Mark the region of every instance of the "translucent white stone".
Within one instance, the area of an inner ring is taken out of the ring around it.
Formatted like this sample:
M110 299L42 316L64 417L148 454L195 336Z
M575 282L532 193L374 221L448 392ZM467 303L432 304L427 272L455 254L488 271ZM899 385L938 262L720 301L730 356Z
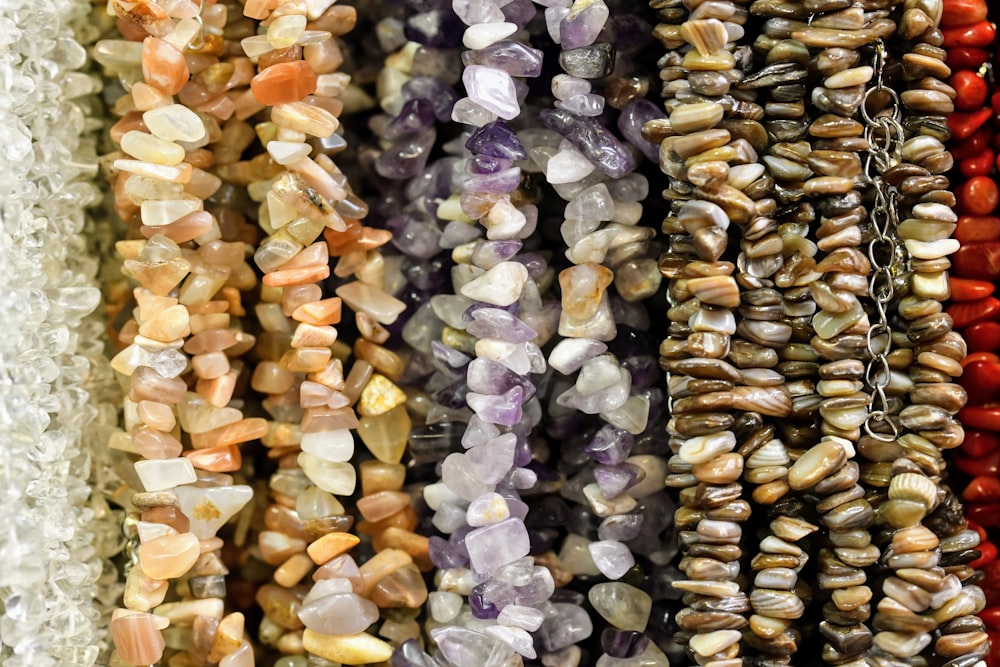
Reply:
M349 461L354 453L355 445L353 436L350 430L342 429L341 430L309 433L302 434L301 447L302 451L328 461L339 462Z
M457 616L461 609L463 602L462 597L454 593L443 591L434 591L429 594L428 598L429 608L432 618L439 623L446 623L451 621Z
M152 134L166 141L198 142L205 138L206 133L205 125L195 112L180 104L172 105L146 111L143 115L143 122Z
M463 33L463 44L466 48L474 50L482 49L514 34L518 28L516 24L507 22L490 22L471 25Z
M496 493L490 493L479 497L472 501L467 510L467 521L470 526L477 527L483 526L503 520L511 516L508 504L504 498Z
M552 350L549 357L549 365L560 373L568 375L577 371L589 360L607 351L607 345L600 341L584 338L567 338L560 341Z
M230 485L232 486L211 487L180 486L173 491L178 498L181 510L190 521L190 530L200 539L209 539L253 498L253 489L246 485Z
M134 464L135 470L141 481L145 490L150 492L167 490L185 484L189 484L198 480L193 466L187 458L171 458L169 459L145 460L138 461Z
M500 306L509 306L518 300L525 285L529 278L527 268L521 263L508 261L500 263L490 269L483 275L463 285L461 289L461 294L466 297L478 301Z
M353 494L356 484L356 472L354 466L349 463L327 461L306 452L301 452L297 459L300 466L308 478L318 487L334 495L347 496Z
M308 144L299 142L291 142L274 140L267 143L267 150L269 154L275 162L281 165L287 165L307 156L311 153L311 148Z
M140 207L140 212L143 224L153 227L167 225L189 214L203 209L203 201L194 199L180 199L176 200L165 200L159 201L151 200L143 202Z
M336 289L336 293L348 306L357 312L364 312L383 325L393 324L406 307L404 303L381 290L377 288L358 281L353 281Z
M597 168L581 152L571 149L565 148L560 150L550 158L545 166L546 179L552 184L560 184L573 183L581 180L593 172Z

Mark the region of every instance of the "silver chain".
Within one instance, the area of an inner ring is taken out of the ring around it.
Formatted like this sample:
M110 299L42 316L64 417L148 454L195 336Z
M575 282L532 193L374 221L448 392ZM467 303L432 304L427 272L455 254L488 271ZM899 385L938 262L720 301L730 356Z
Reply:
M899 97L895 91L884 86L885 46L881 39L875 43L874 63L875 83L866 90L861 108L862 115L866 123L864 135L868 143L868 153L864 167L866 178L873 188L875 199L869 217L874 235L868 246L868 255L872 268L868 291L874 305L876 320L866 333L866 349L869 359L865 374L865 380L872 390L872 403L864 424L865 431L871 438L891 443L900 435L900 427L891 416L886 390L891 380L888 356L891 350L891 328L888 321L888 308L894 296L893 267L898 266L897 255L902 247L897 240L898 214L898 191L883 179L883 174L901 161L901 148L904 140ZM873 115L868 108L869 101L876 96L887 98L885 106ZM876 430L876 424L889 426L892 434Z

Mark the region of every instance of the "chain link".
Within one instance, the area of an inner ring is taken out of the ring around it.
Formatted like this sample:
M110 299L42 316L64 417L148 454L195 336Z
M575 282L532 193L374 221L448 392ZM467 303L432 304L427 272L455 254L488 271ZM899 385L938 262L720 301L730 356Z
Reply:
M875 43L873 66L876 74L874 84L866 90L861 108L862 115L866 123L864 134L869 146L864 166L865 179L873 188L874 202L869 215L873 236L868 245L868 255L872 269L868 291L874 305L875 322L871 324L865 339L868 358L865 380L872 390L872 402L863 428L871 438L892 443L900 434L900 426L891 416L886 390L891 380L891 369L888 359L891 348L891 328L888 321L889 305L894 297L893 270L898 264L897 256L901 249L896 232L898 225L898 191L882 177L890 169L901 161L901 149L905 137L901 121L901 109L898 93L884 85L885 47L881 39ZM886 100L879 110L873 112L869 107L879 103ZM884 432L887 426L892 433Z

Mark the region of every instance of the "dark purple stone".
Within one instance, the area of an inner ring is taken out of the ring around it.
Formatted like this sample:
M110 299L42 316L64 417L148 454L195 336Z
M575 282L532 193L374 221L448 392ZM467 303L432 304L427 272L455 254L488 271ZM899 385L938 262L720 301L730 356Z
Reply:
M466 406L466 398L471 388L464 382L460 380L434 393L434 401L442 406L450 409L459 410Z
M426 129L398 140L380 154L375 162L375 167L378 173L385 178L398 179L412 178L421 172L425 167L436 140L436 132L432 129Z
M639 632L623 630L608 627L602 632L601 639L602 647L607 654L616 658L633 658L645 651L649 643L649 639Z
M468 599L473 616L480 619L496 619L500 611L497 606L487 601L483 598L484 590L484 585L480 584L473 589L469 595Z
M417 99L423 99L431 105L435 118L440 122L446 122L450 121L453 106L458 99L458 95L450 85L438 78L429 76L417 76L406 82L402 88L403 97L408 100Z
M462 52L463 65L481 65L488 66L503 70L515 77L537 77L542 73L543 51L532 48L518 41L510 40L502 40L482 49Z
M464 146L472 153L511 160L522 160L527 158L527 153L523 145L509 126L500 119L486 124L474 131Z
M514 163L510 160L496 157L476 154L472 158L468 164L469 172L475 174L492 174L504 169L510 168Z
M523 467L530 469L535 473L539 482L552 482L557 481L561 478L557 471L533 458L532 460Z
M544 109L540 114L543 124L548 128L561 134L577 147L594 165L611 178L622 178L636 167L635 161L619 140L606 128L596 121L588 118L580 118L562 109Z
M523 253L514 260L524 265L528 271L529 275L533 280L537 280L542 277L548 268L548 264L544 257L537 253L532 252L528 253Z
M638 99L633 101L623 109L618 118L618 130L630 143L641 151L651 162L659 163L660 157L660 147L651 141L647 141L642 135L642 127L648 121L660 118L666 118L666 114L660 106L645 99Z
M608 498L614 498L633 486L639 481L642 469L635 465L627 463L623 463L613 466L599 465L594 468L594 477L602 493Z
M642 355L640 356L630 357L621 359L621 365L629 371L632 381L632 386L634 390L643 389L650 386L656 381L660 374L660 370L657 359L650 355Z
M521 467L528 465L532 459L532 452L529 444L527 441L519 439L515 448L514 461L514 465Z
M433 48L460 48L465 26L453 11L440 9L435 9L410 16L404 26L404 34L407 39Z
M386 125L382 135L384 139L394 140L419 131L432 125L435 119L434 110L430 102L422 98L416 98L405 102L399 114Z
M561 531L554 528L541 528L537 529L529 529L529 533L530 553L534 555L545 553L547 551L554 549L556 542L561 536Z
M608 424L601 428L587 446L585 450L592 459L599 463L607 465L615 465L623 462L628 456L634 442L634 436L624 430Z

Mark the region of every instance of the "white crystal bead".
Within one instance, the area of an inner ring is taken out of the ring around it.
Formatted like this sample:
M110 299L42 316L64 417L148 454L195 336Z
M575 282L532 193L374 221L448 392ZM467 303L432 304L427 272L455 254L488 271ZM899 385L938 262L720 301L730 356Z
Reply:
M169 459L141 460L134 464L135 471L147 492L162 491L197 481L197 476L193 466L187 458L171 458Z

